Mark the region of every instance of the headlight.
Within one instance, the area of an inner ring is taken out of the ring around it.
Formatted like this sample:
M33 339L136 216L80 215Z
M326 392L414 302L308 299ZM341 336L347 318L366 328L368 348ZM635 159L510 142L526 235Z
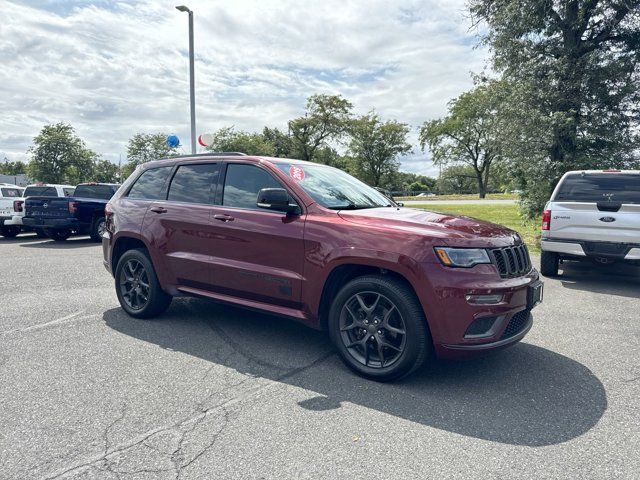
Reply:
M439 259L445 266L470 268L478 264L489 264L491 261L486 250L484 249L460 248L436 247L435 252Z

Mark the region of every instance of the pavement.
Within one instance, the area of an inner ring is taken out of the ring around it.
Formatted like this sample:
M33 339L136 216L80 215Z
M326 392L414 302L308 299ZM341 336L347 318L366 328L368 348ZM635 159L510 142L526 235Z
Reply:
M517 200L491 199L486 199L482 200L478 199L474 200L432 200L427 199L423 200L405 200L407 201L398 200L406 206L440 204L469 205L501 205L499 204L507 205L516 204Z
M546 279L545 302L534 310L535 324L522 343L484 358L435 364L400 382L382 385L353 375L340 363L325 335L287 320L195 299L177 299L163 318L146 322L127 317L118 306L112 279L102 267L101 248L83 237L59 244L27 235L0 242L0 479L192 479L439 478L502 479L507 478L640 479L640 315L640 274L637 268L594 269L590 266L568 266L558 279Z

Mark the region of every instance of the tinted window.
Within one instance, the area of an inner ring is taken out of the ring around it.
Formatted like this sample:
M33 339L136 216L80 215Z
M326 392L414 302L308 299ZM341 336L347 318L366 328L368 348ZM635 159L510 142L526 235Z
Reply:
M173 167L170 166L146 170L136 181L130 190L127 196L130 198L139 199L157 200L165 198L165 194L164 185Z
M42 187L26 187L24 194L25 197L32 196L57 197L57 192L55 187L47 186Z
M558 201L593 202L593 203L611 201L625 203L640 203L640 175L634 174L603 173L601 174L577 174L567 176L562 183L554 199Z
M21 189L13 188L2 188L1 190L3 198L4 197L21 197L22 195L22 191Z
M263 188L282 188L281 184L274 179L269 173L255 166L239 164L229 164L227 168L223 197L223 205L232 207L252 209L258 209L256 205L258 192Z
M108 185L80 185L76 187L74 195L76 197L82 198L101 199L109 200L115 192L115 187Z
M178 168L173 178L169 189L168 200L180 202L199 203L204 204L211 203L213 186L217 180L218 169L216 164L201 164L197 165L183 165Z
M63 188L63 192L65 197L69 197L74 195L75 189L76 188Z

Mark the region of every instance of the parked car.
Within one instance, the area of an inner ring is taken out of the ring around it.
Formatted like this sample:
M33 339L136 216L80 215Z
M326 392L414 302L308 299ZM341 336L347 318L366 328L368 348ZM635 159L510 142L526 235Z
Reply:
M149 162L138 168L107 205L103 248L105 268L115 277L115 289L122 308L134 318L152 318L166 311L174 296L198 296L293 318L313 328L327 329L344 363L359 374L380 381L396 379L420 367L434 353L439 357L458 357L508 346L520 341L532 326L531 310L542 300L542 284L519 234L506 228L476 220L394 206L385 196L339 169L303 161L235 155L206 154Z
M21 198L14 201L14 209L15 213L13 219L13 224L18 226L23 230L34 230L39 237L46 237L45 231L41 228L32 229L23 226L23 220L25 213L24 198L31 196L62 197L68 197L72 195L75 189L75 187L69 185L53 184L39 183L29 185L25 188Z
M89 234L94 241L100 241L105 225L104 209L106 204L120 186L116 184L100 183L84 183L76 186L72 197L53 198L48 196L29 196L25 201L26 212L23 221L24 225L33 228L42 228L51 239L58 241L65 241L72 233L83 234Z
M16 185L5 183L0 183L0 235L7 238L12 238L16 236L20 233L21 228L19 224L17 224L15 218L17 214L14 207L15 207L14 202L22 199L24 189Z
M614 262L640 263L640 171L604 170L568 171L557 185L543 213L541 242L541 273L546 276L554 276L558 274L560 261L568 260L592 260L599 264L610 264Z

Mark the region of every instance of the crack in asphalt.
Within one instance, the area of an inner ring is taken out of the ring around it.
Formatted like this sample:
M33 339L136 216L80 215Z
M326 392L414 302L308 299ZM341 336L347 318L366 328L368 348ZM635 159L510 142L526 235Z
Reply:
M106 449L100 454L82 463L73 465L47 476L45 480L51 480L63 478L94 468L111 473L119 479L121 474L156 473L174 471L176 480L180 479L184 469L200 458L213 447L230 422L231 416L229 411L230 407L281 384L285 380L314 367L333 356L335 352L331 350L326 352L307 365L291 369L272 380L248 376L242 381L209 394L195 405L200 410L198 414L180 421L171 425L154 428L126 442L111 446L108 442L109 432L120 422L124 419L126 407L123 407L121 415L107 426L103 435ZM141 446L164 455L173 465L171 469L150 469L143 467L137 470L126 471L116 470L112 461L119 455ZM189 434L193 433L202 422L222 410L222 424L207 444L186 462L183 450ZM150 446L147 442L153 437L167 432L176 433L179 437L177 448L169 454ZM258 384L238 393L234 396L206 409L203 405L216 394L224 393L245 385L252 380L257 380ZM245 356L243 351L238 351L241 355ZM204 377L212 370L208 369ZM271 366L281 370L282 367Z
M71 323L95 317L101 316L101 314L92 314L79 317L85 311L80 311L61 318L40 324L33 325L28 327L17 329L13 329L0 332L0 336L7 336L18 333L23 333L43 330L59 326L65 326Z

